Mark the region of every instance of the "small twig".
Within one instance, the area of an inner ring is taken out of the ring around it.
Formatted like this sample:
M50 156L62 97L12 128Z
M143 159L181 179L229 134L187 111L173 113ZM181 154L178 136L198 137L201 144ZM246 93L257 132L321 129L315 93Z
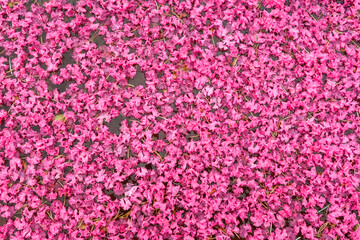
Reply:
M157 151L153 150L153 151L161 160L162 163L163 159L159 153Z
M225 229L221 227L219 228L221 232L225 235L227 235L227 233Z
M244 117L246 121L251 122L251 121L243 112L242 114Z
M9 62L10 70L12 70L11 59L11 57L9 57Z
M358 48L360 48L360 47L359 44L358 46L356 42L352 40L351 42Z
M53 221L54 221L53 213L50 211L46 211L47 214L49 218Z
M131 216L130 219L130 223L126 231L126 234L128 232L132 224L132 220L133 220Z
M78 223L76 227L76 229L79 229L83 223L83 222L82 218Z
M285 89L282 83L281 85L282 89L286 92L288 93L288 90Z
M166 39L164 38L160 38L162 39L156 39L151 42L154 43L160 41L164 41L164 43Z
M151 125L152 123L152 122L146 127L145 131L147 131Z
M271 209L270 208L266 202L264 202L260 201L261 205L267 210Z
M258 51L259 45L258 43L254 43L253 47L255 51L255 55L258 55ZM257 39L257 36L256 37Z
M5 74L12 72L14 69L10 69L12 70L7 71Z
M318 20L311 14L310 14L308 10L306 10L311 17L316 21Z
M254 70L255 68L254 69L253 65L248 62L247 62Z
M130 31L132 33L136 31L139 27L138 25L136 28Z
M166 144L168 145L174 142L176 140L174 139L170 141Z
M11 110L11 109L15 103L15 100L9 108L8 113L9 114Z
M184 24L185 24L183 20L181 19L179 15L178 15L174 12L173 8L171 8L171 12Z
M136 119L129 119L129 121L135 121L139 123L141 123L141 121Z
M128 147L127 157L129 160L130 156L131 144L131 140Z
M240 239L240 237L237 233L233 232L233 233L236 237Z
M112 221L117 220L121 215L120 211L118 211L118 213L110 220ZM98 219L95 219L92 221L96 221Z
M191 138L195 138L200 136L199 133L198 135L190 136L189 137Z
M342 83L342 81L338 81L340 82L336 83L336 86Z
M92 42L97 36L99 32L99 29L97 29L93 36L89 39L89 42Z
M271 195L278 187L278 185L276 185L270 193Z
M328 223L329 222L325 222L320 228L318 231L318 234L322 234L320 233L327 227Z
M238 59L240 56L240 54L238 54L236 58L234 60L232 64L233 67L236 66Z
M58 183L63 189L64 187L64 186L62 182L58 180L55 181Z
M348 204L347 202L342 209L342 211L345 209Z
M342 34L346 32L347 31L340 31L336 29L334 29L338 34Z
M209 118L208 120L207 116L204 116L205 119L207 123L210 123Z

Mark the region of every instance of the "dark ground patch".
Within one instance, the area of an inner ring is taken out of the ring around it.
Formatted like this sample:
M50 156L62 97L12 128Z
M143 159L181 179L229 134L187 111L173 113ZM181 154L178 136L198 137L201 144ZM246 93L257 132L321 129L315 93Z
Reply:
M128 82L133 85L136 86L142 85L142 86L146 87L146 78L144 72L141 71L141 67L137 65L136 67L137 71L137 72L134 78L129 80Z

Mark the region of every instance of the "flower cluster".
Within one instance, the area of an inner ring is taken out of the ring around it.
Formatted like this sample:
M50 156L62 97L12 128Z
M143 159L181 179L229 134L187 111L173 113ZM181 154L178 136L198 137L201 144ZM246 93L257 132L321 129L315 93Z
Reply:
M135 0L68 1L64 0L0 0L0 239L186 239L246 239L250 240L313 239L360 239L360 96L360 1L354 0Z

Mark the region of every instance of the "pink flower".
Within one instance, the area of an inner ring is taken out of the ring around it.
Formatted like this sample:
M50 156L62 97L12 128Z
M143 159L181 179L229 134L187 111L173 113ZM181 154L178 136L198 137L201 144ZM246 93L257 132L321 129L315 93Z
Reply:
M202 88L207 81L208 83L208 81L207 77L203 76L198 78L195 80L195 87L200 90L201 88L202 90Z
M8 114L5 110L1 109L3 110L0 110L0 121L4 119L8 116Z
M359 47L357 10L360 6L355 0L353 8L333 1L320 5L313 1L255 0L204 1L200 3L188 1L102 1L78 1L75 5L54 1L26 6L25 2L5 1L0 11L2 26L0 37L0 215L0 238L25 239L74 239L78 238L141 239L229 239L234 236L246 239L294 239L300 236L314 240L319 233L325 239L347 238L357 239L357 220L359 176L359 118Z

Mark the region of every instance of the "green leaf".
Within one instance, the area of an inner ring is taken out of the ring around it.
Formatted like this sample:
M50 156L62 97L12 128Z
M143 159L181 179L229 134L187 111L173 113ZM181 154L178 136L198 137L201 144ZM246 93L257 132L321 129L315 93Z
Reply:
M354 231L356 231L360 228L360 224L358 224L354 227Z
M11 9L13 7L13 3L11 2L9 2L8 5Z
M66 120L64 114L59 114L54 117L54 121L57 120L59 120L65 122Z

